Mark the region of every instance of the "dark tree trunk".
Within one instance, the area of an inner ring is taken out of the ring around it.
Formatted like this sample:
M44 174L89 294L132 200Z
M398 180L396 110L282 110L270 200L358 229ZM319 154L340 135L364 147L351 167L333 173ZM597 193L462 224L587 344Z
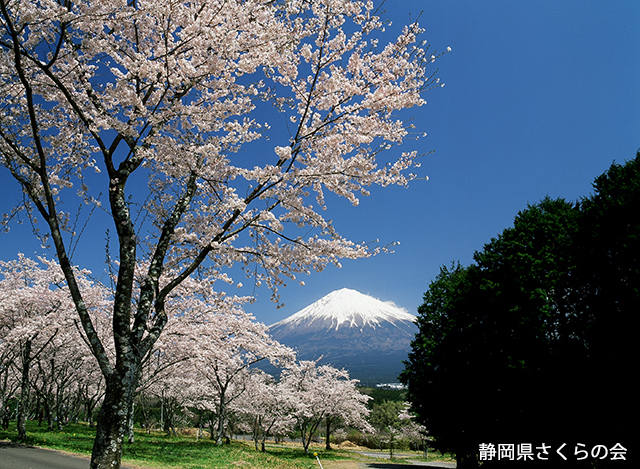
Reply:
M44 416L41 406L40 401L40 397L38 396L37 398L35 407L38 419L38 427L41 427Z
M198 430L197 437L196 441L203 437L203 419L204 419L202 410L199 411L198 426Z
M142 426L144 427L147 434L150 434L150 426L151 426L148 407L148 403L144 395L140 395L140 405L142 422Z
M209 418L208 422L210 435L210 439L214 441L216 433L215 430L215 425L216 419L214 413L210 411L209 414Z
M29 380L29 371L31 360L31 341L27 340L22 351L22 368L21 391L19 402L19 407L17 415L17 425L18 439L23 442L26 438L26 420L28 409L30 385Z
M225 418L224 411L220 411L217 417L217 422L216 435L215 439L217 445L222 445L224 441L224 424Z
M136 364L131 362L126 371L121 374L115 374L107 379L107 384L104 399L97 418L96 437L95 436L90 469L119 469L121 464L123 443L128 434L129 426L129 418L138 376Z
M50 398L49 396L45 396L44 401L44 415L47 421L47 428L51 431L55 429L54 418L53 413L51 407Z
M93 413L96 403L96 401L92 398L87 398L85 401L85 417L88 423L88 427L93 427L94 423L93 417Z
M135 402L133 401L130 406L128 416L128 443L132 444L135 440L134 427L134 416Z
M217 419L217 426L216 445L222 445L224 440L225 434L226 407L226 387L222 387L220 394L220 402L218 406Z

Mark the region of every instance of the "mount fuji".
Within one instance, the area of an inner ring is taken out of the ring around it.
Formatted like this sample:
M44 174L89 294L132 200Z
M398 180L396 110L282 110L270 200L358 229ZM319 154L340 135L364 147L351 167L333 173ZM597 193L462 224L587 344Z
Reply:
M411 341L418 329L414 322L416 317L391 302L384 302L350 289L345 288L331 293L289 317L270 326L270 333L276 340L297 350L299 360L315 360L321 357L320 363L327 363L339 368L349 369L351 377L359 379L363 384L372 385L378 383L396 382L398 374L403 370L402 361L407 359Z

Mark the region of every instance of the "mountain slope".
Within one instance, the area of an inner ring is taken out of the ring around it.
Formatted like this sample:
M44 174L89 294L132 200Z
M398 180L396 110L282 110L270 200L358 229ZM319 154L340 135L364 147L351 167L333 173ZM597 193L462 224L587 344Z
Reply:
M353 377L360 379L365 384L397 381L397 376L403 369L402 361L406 360L411 342L418 328L414 323L415 317L392 303L384 302L350 289L342 289L331 293L291 316L270 326L270 333L277 340L298 350L298 359L315 360L322 356L321 363L329 363L334 366L347 368Z

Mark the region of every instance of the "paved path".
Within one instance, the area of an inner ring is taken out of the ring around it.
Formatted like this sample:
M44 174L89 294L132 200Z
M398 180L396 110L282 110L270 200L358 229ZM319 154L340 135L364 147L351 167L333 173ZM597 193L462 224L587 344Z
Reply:
M89 458L70 455L52 450L23 445L5 441L0 441L0 469L89 469ZM407 465L388 462L368 462L363 465L369 469L406 469ZM421 462L404 459L415 466L429 467L452 468L456 467L455 463L435 462ZM362 454L375 457L388 459L389 455L381 453L368 453L362 452ZM127 469L125 465L121 468Z
M88 469L90 462L89 458L68 455L60 452L13 443L4 441L0 441L0 469Z

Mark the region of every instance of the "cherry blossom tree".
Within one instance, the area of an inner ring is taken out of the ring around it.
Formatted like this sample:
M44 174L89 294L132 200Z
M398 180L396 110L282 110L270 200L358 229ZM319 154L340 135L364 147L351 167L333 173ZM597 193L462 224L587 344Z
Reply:
M46 417L48 428L52 430L55 428L60 429L70 420L78 417L82 405L83 397L80 382L84 359L89 351L81 341L77 330L73 326L60 330L35 361L35 368L36 374L32 383L32 388L37 397L39 421ZM69 305L68 313L73 321L75 314L74 309Z
M426 455L426 448L428 435L428 431L426 427L416 421L416 416L409 411L411 404L408 402L404 402L404 406L398 415L398 420L402 423L400 427L401 433L401 437L416 446L422 446Z
M282 371L281 379L286 392L294 396L290 412L296 421L296 427L300 432L304 449L307 453L313 436L318 429L322 421L326 419L330 421L339 419L346 425L357 427L365 431L374 431L365 418L370 414L365 404L371 397L359 392L356 386L359 381L350 379L347 370L339 370L329 365L317 366L317 361L301 361Z
M16 358L16 350L7 344L5 336L10 329L4 321L0 321L0 410L1 424L3 429L8 429L11 412L9 405L10 399L14 398L19 388L19 381L15 379L15 375L12 371Z
M300 431L304 449L308 451L311 440L323 421L327 422L327 439L330 435L332 424L337 422L369 432L374 431L365 418L370 414L365 403L371 398L361 393L357 387L358 380L349 379L348 372L327 365L319 366L313 361L303 361L299 363L291 363L284 369L280 380L276 381L270 375L263 373L253 374L246 384L246 390L238 406L243 414L251 419L253 435L257 451L259 442L264 453L266 436L286 433L295 428Z
M260 370L251 367L264 359L277 366L291 362L294 358L293 351L274 340L268 333L268 328L243 310L243 306L251 299L227 294L215 291L209 281L189 277L175 288L167 303L169 318L163 334L156 343L152 352L144 362L138 392L147 389L178 407L188 407L210 417L211 435L220 445L225 435L225 423L230 412L235 412L238 408L233 404L245 391L252 374Z
M37 262L20 255L16 261L0 262L0 270L4 276L0 283L0 309L3 313L1 320L8 332L3 339L2 347L15 350L16 358L14 365L18 372L20 384L20 396L18 402L17 422L18 438L22 440L26 438L25 424L29 409L32 385L31 381L34 363L45 349L49 346L61 329L73 327L67 312L72 307L68 294L58 287L64 280L62 273L53 262L42 269Z
M354 379L349 379L348 374L345 374L341 372L334 378L322 385L327 396L327 407L325 413L326 435L326 449L330 451L330 438L333 428L336 424L340 424L356 428L364 432L373 433L374 430L368 422L369 411L366 405L370 397L360 392L357 387L359 381Z
M294 360L294 354L291 349L280 344L268 334L268 328L241 308L249 299L217 294L211 290L209 283L188 279L176 290L176 295L179 299L178 313L172 319L172 324L168 324L166 338L188 353L189 360L180 367L193 367L192 376L190 405L214 414L216 418L216 442L221 445L225 434L225 422L234 402L246 390L246 383L253 371L252 366L263 360L267 360L275 366Z
M281 381L274 380L272 376L262 372L251 373L246 384L246 391L242 395L237 403L241 413L250 420L250 428L252 432L256 450L266 451L265 446L267 435L283 435L293 429L295 422L292 412L295 408L295 396L291 392L291 388Z
M279 287L288 279L322 269L329 263L369 256L379 248L354 243L340 236L323 214L326 193L334 193L356 204L369 185L407 184L418 155L409 151L385 160L381 151L403 142L409 127L395 112L425 103L421 93L438 81L425 70L436 59L416 37L421 31L417 24L407 26L394 41L380 48L376 42L383 25L370 2L347 0L206 0L184 1L132 0L45 0L34 2L0 0L0 161L20 185L26 198L5 217L7 221L23 215L46 223L39 233L42 241L53 245L87 340L105 378L106 390L99 417L91 467L118 467L141 366L167 324L166 298L188 277L197 274L214 281L231 281L230 268L240 265L258 283L269 285L277 301ZM71 261L83 229L94 222L103 227L107 219L115 233L117 272L111 307L114 358L96 330ZM73 197L98 209L77 223L64 208L73 206ZM147 266L138 292L134 287L136 265ZM274 103L274 119L264 124L268 103ZM260 137L269 137L274 144L250 145ZM289 133L280 130L283 118L288 120Z
M12 351L14 356L13 366L17 371L20 383L20 394L17 417L18 436L21 440L26 437L25 416L30 404L31 391L36 387L48 412L53 402L60 409L61 400L69 386L76 381L78 371L89 350L82 344L80 330L76 327L77 315L62 270L56 262L41 257L38 262L19 254L15 261L0 262L0 309L3 313L0 317L0 328L3 332L0 348L0 355L5 356ZM93 315L96 310L104 306L103 287L87 278L89 272L76 270L75 274L84 289L87 309ZM55 386L58 399L50 393ZM36 377L40 382L34 381Z

